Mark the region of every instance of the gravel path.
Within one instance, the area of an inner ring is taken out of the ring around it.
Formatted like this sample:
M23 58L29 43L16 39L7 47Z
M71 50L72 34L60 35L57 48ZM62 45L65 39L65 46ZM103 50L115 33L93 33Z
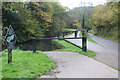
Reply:
M82 55L78 53L70 52L61 51L59 52L43 52L46 54L54 60L55 60L55 61L57 65L57 67L53 70L52 71L47 73L47 74L40 77L41 78L118 78L118 71L108 66L93 59L86 56Z

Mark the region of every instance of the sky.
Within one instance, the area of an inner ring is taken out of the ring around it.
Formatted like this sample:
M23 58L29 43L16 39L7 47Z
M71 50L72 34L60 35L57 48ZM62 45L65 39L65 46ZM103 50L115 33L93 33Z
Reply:
M59 0L59 1L61 4L62 5L67 7L71 9L73 9L75 7L79 7L81 5L81 1L83 4L83 1L86 3L87 6L88 2L92 2L93 6L95 6L99 4L103 4L107 1L106 0Z

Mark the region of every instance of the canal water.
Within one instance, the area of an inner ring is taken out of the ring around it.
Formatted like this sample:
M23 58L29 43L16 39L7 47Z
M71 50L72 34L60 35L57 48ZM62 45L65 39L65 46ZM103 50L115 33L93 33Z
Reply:
M33 49L33 45L36 45L36 50L45 51L50 51L59 49L64 48L59 44L58 44L51 40L40 40L35 42L37 43L35 44L31 41L19 44L16 44L16 48L19 48L21 50L26 50L24 51L28 50L32 51Z
M45 51L51 51L64 48L63 46L59 44L52 40L38 40L40 41L36 41L36 50ZM32 51L33 49L33 45L35 45L32 40L24 42L21 43L17 43L15 46L15 48L20 48L18 49L25 51L29 51L27 50ZM2 46L2 50L6 49L6 47L4 46ZM67 35L71 33L69 33L64 34Z

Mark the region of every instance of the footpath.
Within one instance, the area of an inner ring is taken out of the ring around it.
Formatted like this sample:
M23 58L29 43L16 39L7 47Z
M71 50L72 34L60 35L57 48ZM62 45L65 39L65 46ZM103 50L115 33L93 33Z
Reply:
M80 53L70 52L61 51L59 52L43 52L46 54L50 57L56 62L57 66L56 68L44 75L40 77L41 78L118 78L118 71L108 66L93 59L83 55L79 54ZM39 80L39 78L38 79Z

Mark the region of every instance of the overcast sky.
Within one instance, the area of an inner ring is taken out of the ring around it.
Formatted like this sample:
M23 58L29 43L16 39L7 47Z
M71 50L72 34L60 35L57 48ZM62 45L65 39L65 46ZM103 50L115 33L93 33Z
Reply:
M95 6L99 4L103 4L107 1L105 0L59 0L59 1L61 4L62 5L67 7L71 9L75 7L78 7L82 4L79 2L83 2L83 1L87 3L90 2L92 2L93 6Z

